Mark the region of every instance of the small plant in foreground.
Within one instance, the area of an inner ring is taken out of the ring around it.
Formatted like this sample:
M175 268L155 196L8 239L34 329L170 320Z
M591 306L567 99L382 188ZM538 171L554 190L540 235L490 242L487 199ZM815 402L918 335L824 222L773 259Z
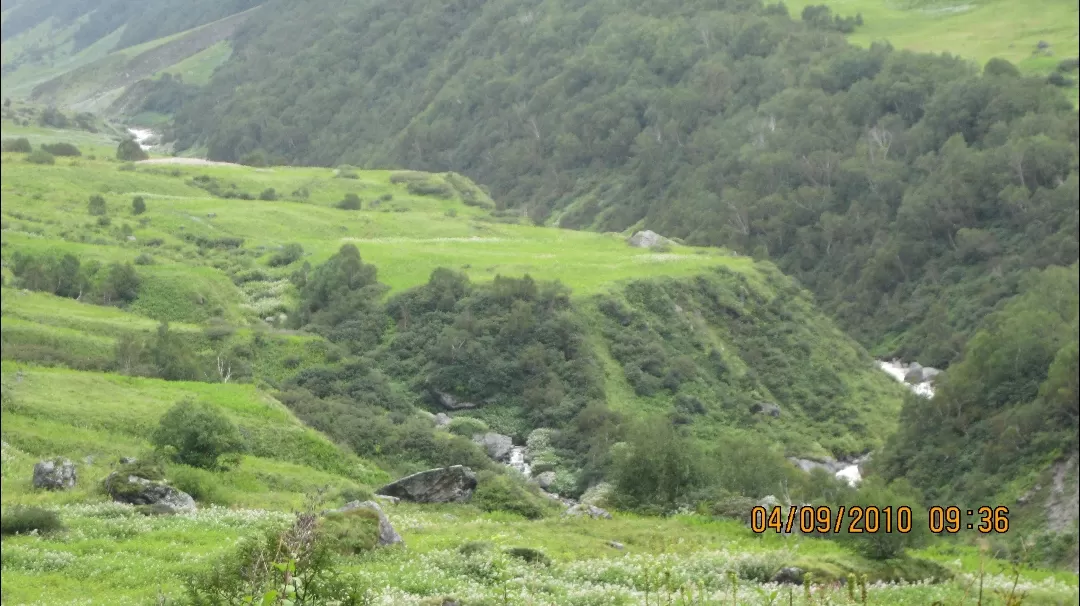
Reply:
M0 535L28 534L33 533L44 534L64 529L57 512L35 507L13 506L5 510L0 519Z

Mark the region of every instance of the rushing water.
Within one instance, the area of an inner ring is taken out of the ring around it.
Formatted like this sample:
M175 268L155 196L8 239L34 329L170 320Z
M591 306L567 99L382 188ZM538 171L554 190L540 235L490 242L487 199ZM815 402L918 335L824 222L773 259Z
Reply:
M908 369L900 362L895 360L891 361L878 360L877 364L881 369L898 381L905 385L915 393L921 396L929 398L934 395L934 389L932 383L929 381L913 385L906 382L905 377Z
M145 142L156 135L154 132L148 129L130 127L126 130L131 134L142 149L147 150L153 147Z
M531 465L525 461L525 447L521 446L515 446L511 448L509 466L521 472L524 476L529 477L531 474Z

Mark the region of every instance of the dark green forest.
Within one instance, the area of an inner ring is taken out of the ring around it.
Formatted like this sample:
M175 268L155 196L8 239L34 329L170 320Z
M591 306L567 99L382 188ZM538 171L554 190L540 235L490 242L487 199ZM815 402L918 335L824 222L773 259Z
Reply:
M463 173L486 185L500 206L524 208L535 221L572 228L620 230L639 225L697 244L724 246L771 260L803 283L849 332L879 355L896 355L943 367L956 360L981 319L1018 290L1026 269L1070 264L1077 259L1077 112L1051 83L1021 76L1010 63L994 59L983 70L954 57L848 46L841 33L858 25L819 8L791 16L785 7L746 0L645 1L563 0L427 3L321 2L272 2L236 38L234 56L177 116L172 136L179 149L205 145L212 159L235 160L256 156L296 164L388 166Z

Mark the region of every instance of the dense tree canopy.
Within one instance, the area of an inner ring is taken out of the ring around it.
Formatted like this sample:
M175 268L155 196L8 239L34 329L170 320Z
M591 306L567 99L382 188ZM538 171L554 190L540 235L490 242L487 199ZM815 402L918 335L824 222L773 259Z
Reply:
M863 343L928 364L947 365L995 302L1015 293L1024 269L1073 263L1077 257L1077 114L1060 93L1042 80L1020 77L1005 61L993 61L983 75L958 58L895 51L884 45L861 50L845 44L841 31L858 25L819 8L790 16L782 5L763 5L755 0L622 2L617 0L568 0L347 3L320 0L304 3L270 2L237 38L235 54L200 95L179 113L173 134L180 149L204 143L214 159L237 160L255 152L299 164L393 166L464 173L489 186L500 205L524 207L534 219L568 227L619 230L641 223L665 234L769 257L801 280Z

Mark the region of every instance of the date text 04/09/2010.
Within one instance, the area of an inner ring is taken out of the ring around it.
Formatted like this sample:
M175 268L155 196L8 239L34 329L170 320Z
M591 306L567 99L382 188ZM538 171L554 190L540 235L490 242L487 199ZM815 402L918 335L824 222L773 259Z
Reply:
M786 508L775 506L770 509L758 505L751 510L750 527L756 533L763 533L770 530L780 533L790 533L796 531L803 533L836 534L843 532L854 534L863 533L896 533L905 534L912 531L913 519L912 507L906 506L893 507L861 506L793 506ZM984 506L965 510L955 506L947 507L936 506L929 509L927 519L929 530L934 533L957 533L965 529L987 534L1008 532L1009 527L1008 508Z

